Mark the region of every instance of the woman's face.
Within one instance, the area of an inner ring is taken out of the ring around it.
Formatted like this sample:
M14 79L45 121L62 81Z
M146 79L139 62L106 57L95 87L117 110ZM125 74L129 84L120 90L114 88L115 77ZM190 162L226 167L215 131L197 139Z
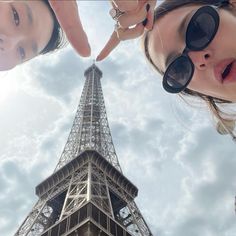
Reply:
M190 89L210 96L232 101L236 101L236 17L228 11L221 9L217 9L220 16L220 23L218 31L215 37L208 47L201 51L192 51L188 54L192 61L195 67L194 75L188 87ZM187 25L191 17L200 6L193 5L189 5L177 9L170 12L158 20L154 25L154 27L149 36L149 49L150 55L153 61L161 71L165 71L168 64L171 59L181 54L186 46L185 41L185 33ZM223 80L222 78L222 74L226 67L233 62L230 72Z
M42 1L5 1L0 3L0 70L6 70L10 69L23 62L31 59L39 54L41 50L43 50L50 40L53 28L53 19L51 14L46 4Z

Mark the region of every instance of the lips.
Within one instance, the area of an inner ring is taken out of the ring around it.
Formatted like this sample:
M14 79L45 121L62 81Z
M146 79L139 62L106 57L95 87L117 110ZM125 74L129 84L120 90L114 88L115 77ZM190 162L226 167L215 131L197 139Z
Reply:
M220 83L224 84L234 82L236 82L236 60L231 58L232 59L227 59L223 60L217 64L215 68L214 69L214 73L216 78Z

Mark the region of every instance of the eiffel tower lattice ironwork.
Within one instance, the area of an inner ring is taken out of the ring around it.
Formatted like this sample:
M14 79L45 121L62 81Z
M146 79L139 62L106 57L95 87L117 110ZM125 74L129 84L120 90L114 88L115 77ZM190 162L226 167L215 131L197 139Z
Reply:
M102 71L94 64L85 71L86 79L78 109L74 121L73 125L63 152L54 173L36 187L36 193L39 199L14 236L107 236L151 236L152 234L141 213L134 200L137 195L138 190L122 173L114 147L108 123L101 85Z

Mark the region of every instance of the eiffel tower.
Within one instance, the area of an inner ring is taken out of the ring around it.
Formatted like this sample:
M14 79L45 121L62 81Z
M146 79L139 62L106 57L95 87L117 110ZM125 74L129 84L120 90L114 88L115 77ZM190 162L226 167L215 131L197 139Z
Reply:
M79 105L76 114L68 139L58 163L53 174L46 179L36 187L36 193L39 199L14 236L151 236L152 234L141 213L134 200L138 193L137 187L126 178L123 174L115 151L107 119L101 84L102 72L94 63L84 73L86 79Z

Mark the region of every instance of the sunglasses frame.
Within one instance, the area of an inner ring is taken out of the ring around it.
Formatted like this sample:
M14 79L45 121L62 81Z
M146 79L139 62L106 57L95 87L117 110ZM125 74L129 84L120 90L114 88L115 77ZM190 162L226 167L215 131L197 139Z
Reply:
M164 74L162 83L165 90L170 93L178 93L184 90L188 85L190 83L194 73L195 68L193 63L191 59L187 54L191 51L200 51L207 47L212 41L214 38L217 32L219 27L220 19L219 15L216 9L220 7L218 6L219 7L208 5L207 6L203 6L196 11L188 24L185 36L185 42L186 46L181 55L171 62L167 68L165 73ZM211 37L207 43L200 47L195 47L191 45L190 44L188 38L188 33L190 29L191 25L193 25L196 18L203 13L207 13L211 16L215 23L215 27L214 32L213 32ZM189 63L191 72L189 78L186 83L182 87L178 88L171 87L168 83L168 73L172 68L173 64L183 59L187 62Z

